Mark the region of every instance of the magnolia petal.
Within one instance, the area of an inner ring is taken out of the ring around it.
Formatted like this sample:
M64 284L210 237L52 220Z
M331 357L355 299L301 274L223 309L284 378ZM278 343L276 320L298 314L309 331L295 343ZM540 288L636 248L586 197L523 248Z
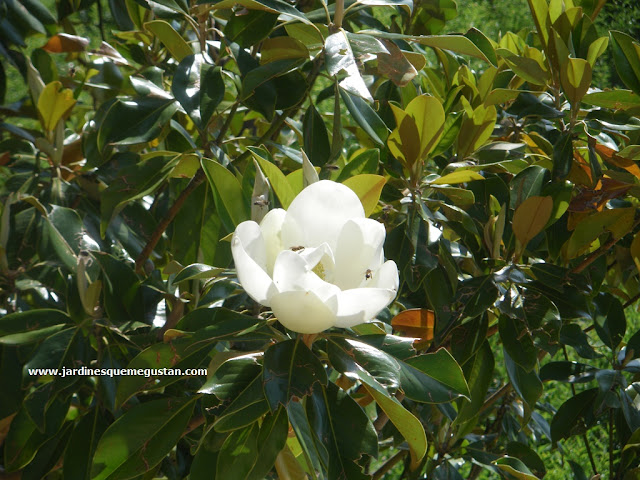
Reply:
M304 259L311 269L316 271L321 270L323 274L323 278L326 282L333 283L335 265L334 256L328 244L324 243L316 248L305 248L297 252Z
M338 296L338 305L336 326L344 328L351 327L372 320L383 309L392 302L396 295L396 290L377 288L358 288L340 292Z
M246 221L238 225L232 239L231 248L237 273L238 279L249 296L257 302L269 307L268 299L278 290L264 268L266 254L264 242L259 225L252 221Z
M339 234L347 220L354 218L365 218L364 209L357 195L348 187L339 183L323 180L308 186L294 199L288 208L282 231L283 244L285 248L299 245L307 247L316 247L326 242L335 252L336 242Z
M287 328L296 332L307 334L319 333L333 326L336 319L334 312L336 307L337 301L335 296L323 301L315 294L309 291L286 291L288 292L278 293L273 296L271 300L271 306L274 314L280 322Z
M316 273L312 271L313 265L308 264L304 258L297 253L289 250L284 250L279 254L274 267L274 273L273 277L275 285L280 293L288 291L312 291L320 300L325 301L337 295L340 291L338 287L321 279Z
M374 288L390 289L397 292L399 285L399 277L397 265L393 260L388 260L376 271L373 272L371 282L368 286Z
M264 217L260 223L260 228L264 240L266 251L266 271L270 276L273 272L274 265L278 254L283 250L281 235L282 224L286 215L286 211L282 209L278 208L269 211Z
M371 272L379 269L383 259L383 245L386 233L383 224L368 218L349 219L345 224L339 235L335 252L335 259L336 265L334 283L342 289L346 290L363 286L371 276Z

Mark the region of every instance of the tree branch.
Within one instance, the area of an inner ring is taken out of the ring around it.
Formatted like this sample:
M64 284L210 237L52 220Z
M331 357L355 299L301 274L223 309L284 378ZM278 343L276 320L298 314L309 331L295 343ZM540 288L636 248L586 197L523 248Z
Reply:
M613 237L598 249L589 255L579 264L570 271L570 273L577 274L582 272L601 256L606 253L620 240L625 236L623 235L622 237L618 238ZM640 223L640 218L634 224L630 231L633 231Z
M380 479L407 455L407 450L401 450L385 462L373 475L372 480L378 480Z
M157 226L146 245L137 258L135 264L135 269L138 274L144 274L143 266L165 231L173 220L187 199L191 194L205 179L205 175L204 170L200 167L187 186L180 194L165 216Z

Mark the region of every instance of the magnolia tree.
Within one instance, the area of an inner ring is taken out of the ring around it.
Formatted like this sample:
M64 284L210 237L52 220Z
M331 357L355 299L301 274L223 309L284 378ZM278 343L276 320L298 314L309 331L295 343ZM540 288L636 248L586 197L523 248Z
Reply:
M640 220L636 212L640 190L640 44L622 31L599 31L593 23L605 0L527 0L535 29L488 38L475 27L465 33L443 34L457 7L452 0L285 1L281 0L91 0L54 2L3 0L0 4L0 97L4 119L0 126L0 477L30 479L375 479L580 478L640 479L640 338L633 308L640 297ZM595 65L607 51L626 90L591 84Z

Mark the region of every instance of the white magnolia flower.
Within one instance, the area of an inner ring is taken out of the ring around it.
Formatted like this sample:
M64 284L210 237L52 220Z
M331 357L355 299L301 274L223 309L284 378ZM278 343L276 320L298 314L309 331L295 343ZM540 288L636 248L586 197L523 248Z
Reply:
M239 281L251 298L263 305L270 307L280 322L291 330L302 333L317 333L334 326L349 327L371 320L395 298L399 283L397 265L392 261L384 262L383 245L386 231L381 223L365 217L363 206L355 193L349 188L339 183L325 180L309 185L292 202L288 210L276 209L269 211L259 224L253 221L245 221L238 225L232 239L232 251Z

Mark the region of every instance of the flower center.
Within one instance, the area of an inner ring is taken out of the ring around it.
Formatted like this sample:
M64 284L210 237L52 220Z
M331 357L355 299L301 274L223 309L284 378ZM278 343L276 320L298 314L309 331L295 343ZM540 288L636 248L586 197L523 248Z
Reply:
M323 280L325 280L325 271L324 267L321 262L318 262L315 267L311 270Z

